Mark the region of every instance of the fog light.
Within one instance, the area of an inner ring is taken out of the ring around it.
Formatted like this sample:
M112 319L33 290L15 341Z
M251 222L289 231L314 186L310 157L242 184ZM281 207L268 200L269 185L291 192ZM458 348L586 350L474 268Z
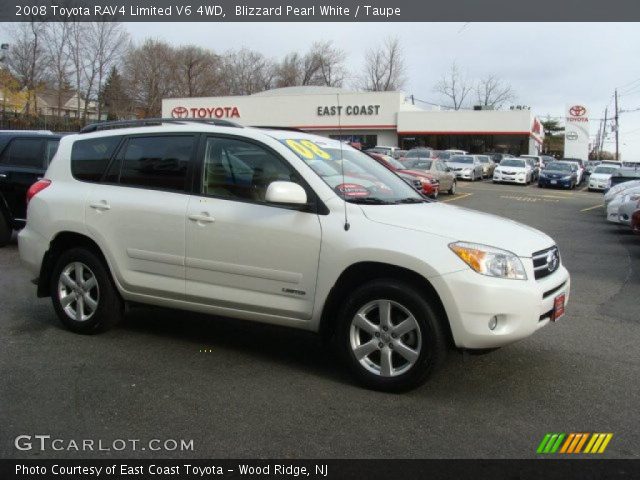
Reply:
M488 325L489 329L493 331L496 327L498 322L498 320L497 316L493 316L489 321Z

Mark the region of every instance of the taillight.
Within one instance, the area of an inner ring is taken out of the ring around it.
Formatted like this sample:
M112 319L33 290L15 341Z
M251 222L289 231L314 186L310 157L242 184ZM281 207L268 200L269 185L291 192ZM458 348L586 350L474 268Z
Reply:
M51 181L47 179L41 179L32 185L28 190L26 196L26 203L28 204L33 197L40 192L46 188L51 184Z

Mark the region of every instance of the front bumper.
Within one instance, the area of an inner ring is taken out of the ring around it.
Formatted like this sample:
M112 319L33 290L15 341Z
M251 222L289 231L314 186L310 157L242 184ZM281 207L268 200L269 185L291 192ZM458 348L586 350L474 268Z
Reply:
M570 290L570 275L562 264L557 271L545 278L538 280L533 279L533 270L527 272L529 279L525 281L500 279L481 275L469 269L429 279L440 296L448 316L455 344L458 348L476 349L497 348L527 337L550 322L555 300L560 294L565 294L565 306L568 301ZM495 330L489 330L489 321L494 315L499 319Z
M538 185L545 187L552 187L571 188L572 184L571 180L557 179L552 179L540 177L538 180Z
M594 179L590 179L589 182L588 187L590 190L594 190L603 191L609 188L608 182L606 181L599 181Z
M473 172L456 171L454 172L457 179L463 179L470 180L475 177L474 176Z
M620 223L619 212L619 208L622 203L619 201L614 200L608 204L606 208L607 210L607 221L614 223Z
M515 176L506 175L498 173L494 173L493 178L493 182L503 182L523 184L527 184L527 179L526 175L522 176L517 175Z

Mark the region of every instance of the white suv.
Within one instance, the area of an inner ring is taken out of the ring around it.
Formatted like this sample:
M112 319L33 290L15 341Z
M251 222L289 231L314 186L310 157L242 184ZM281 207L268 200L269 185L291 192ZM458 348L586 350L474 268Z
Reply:
M38 296L50 296L59 319L71 330L82 333L100 332L123 318L123 302L137 302L289 326L318 332L335 341L357 379L373 389L404 390L421 384L441 364L450 345L463 349L491 349L524 338L563 314L571 282L552 239L538 230L495 216L426 200L402 179L362 153L337 141L292 130L268 130L173 120L149 126L113 129L65 136L44 178L29 190L28 222L18 237L21 257L37 279ZM343 159L359 167L345 175Z

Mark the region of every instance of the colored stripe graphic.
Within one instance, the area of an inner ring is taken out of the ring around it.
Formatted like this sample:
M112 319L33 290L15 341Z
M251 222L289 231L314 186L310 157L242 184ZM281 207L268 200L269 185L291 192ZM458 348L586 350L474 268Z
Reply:
M606 449L613 436L613 433L547 433L543 438L537 449L537 454L552 454L556 453L565 454L602 454Z

